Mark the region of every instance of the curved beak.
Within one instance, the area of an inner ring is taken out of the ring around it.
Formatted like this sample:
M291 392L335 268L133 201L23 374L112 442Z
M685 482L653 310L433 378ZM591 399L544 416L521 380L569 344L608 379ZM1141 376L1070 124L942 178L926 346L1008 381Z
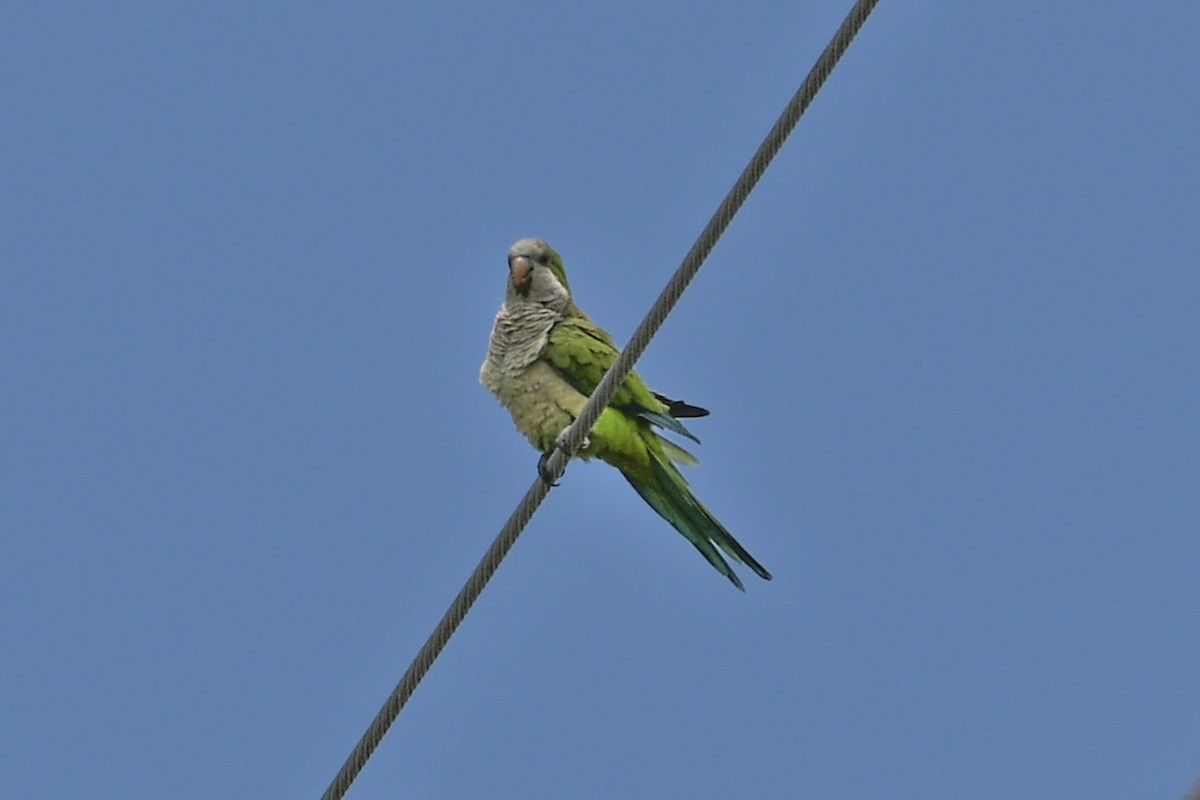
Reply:
M509 266L512 283L517 292L524 296L528 293L532 283L533 273L533 265L529 258L525 256L518 256L509 260Z

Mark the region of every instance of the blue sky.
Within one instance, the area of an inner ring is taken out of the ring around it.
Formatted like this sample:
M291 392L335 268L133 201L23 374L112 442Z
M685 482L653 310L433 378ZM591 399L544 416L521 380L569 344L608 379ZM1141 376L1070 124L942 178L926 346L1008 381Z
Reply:
M765 797L1178 798L1200 775L1200 191L1200 6L1188 2L943 3L884 0L639 366L652 386L708 407L692 487L776 578L736 592L606 466L573 463L354 786L350 797ZM0 415L0 762L12 797L318 797L534 476L536 456L477 378L514 239L541 235L563 252L579 304L624 342L851 5L847 2L578 7L561 4L43 4L10 4L0 24Z

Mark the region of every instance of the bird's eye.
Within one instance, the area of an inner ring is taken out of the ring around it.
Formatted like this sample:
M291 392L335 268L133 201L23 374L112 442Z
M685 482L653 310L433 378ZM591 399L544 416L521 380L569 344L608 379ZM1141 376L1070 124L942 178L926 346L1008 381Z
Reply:
M548 264L549 259L548 254L544 253L539 253L535 258L536 262L544 266Z

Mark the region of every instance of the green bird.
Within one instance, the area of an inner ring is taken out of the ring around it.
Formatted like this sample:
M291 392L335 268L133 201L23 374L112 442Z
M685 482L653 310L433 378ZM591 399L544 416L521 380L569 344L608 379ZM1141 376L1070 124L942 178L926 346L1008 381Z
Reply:
M619 353L611 337L575 305L560 255L543 240L528 238L516 242L508 252L509 275L505 300L496 316L480 381L512 415L516 426L545 458L555 449L558 435L573 422ZM675 464L696 465L695 457L654 430L659 428L700 442L678 419L706 416L708 411L652 392L636 373L630 373L588 435L578 456L584 459L598 458L617 468L642 498L740 590L745 586L721 554L746 565L764 580L772 577L692 493Z

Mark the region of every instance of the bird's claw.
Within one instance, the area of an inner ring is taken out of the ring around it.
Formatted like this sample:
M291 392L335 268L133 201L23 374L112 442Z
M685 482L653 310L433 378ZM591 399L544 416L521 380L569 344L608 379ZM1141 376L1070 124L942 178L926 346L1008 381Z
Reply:
M538 461L537 470L540 477L547 486L551 488L558 486L559 484L553 480L546 467L550 456L554 451L552 450L541 454Z
M539 475L546 484L552 488L560 485L553 480L547 468L547 464L551 455L557 450L561 450L569 459L573 454L566 444L565 431L556 438L555 448L540 455L537 468ZM585 436L580 446L579 450L584 450L588 448L590 444L589 439Z

